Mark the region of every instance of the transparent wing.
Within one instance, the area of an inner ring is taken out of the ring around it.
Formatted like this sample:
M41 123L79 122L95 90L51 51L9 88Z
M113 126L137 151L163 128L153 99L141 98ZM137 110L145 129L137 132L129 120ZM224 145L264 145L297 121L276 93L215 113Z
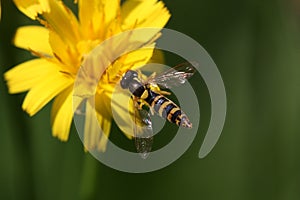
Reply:
M145 110L146 109L139 108L139 103L135 101L133 103L135 107L134 110L134 123L133 128L135 141L135 145L138 153L140 153L141 157L144 159L146 159L151 151L153 142L153 133L152 124L149 111Z
M170 69L154 77L150 77L147 81L149 83L156 84L163 88L171 88L174 86L178 86L185 83L189 77L190 78L196 71L197 70L193 67L198 64L197 63L193 63L185 62L187 63L182 63L178 65L177 65Z

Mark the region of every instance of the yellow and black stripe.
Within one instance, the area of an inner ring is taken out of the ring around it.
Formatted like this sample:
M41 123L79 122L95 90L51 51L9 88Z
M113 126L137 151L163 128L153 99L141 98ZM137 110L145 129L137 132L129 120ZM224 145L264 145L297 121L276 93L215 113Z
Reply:
M164 96L162 95L157 94L152 91L150 93L152 97L153 98L149 98L149 102L147 98L146 100L151 106L157 114L163 118L167 119L169 122L177 124L179 126L187 127L190 128L191 126L191 124L186 116L176 104Z

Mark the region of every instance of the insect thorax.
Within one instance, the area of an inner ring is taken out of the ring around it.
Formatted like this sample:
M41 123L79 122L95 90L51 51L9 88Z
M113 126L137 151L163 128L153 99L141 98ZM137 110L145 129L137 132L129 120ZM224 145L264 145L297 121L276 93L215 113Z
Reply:
M143 94L147 91L142 83L137 80L133 79L129 84L128 88L131 93L135 96L140 98L144 98L142 97L146 95Z

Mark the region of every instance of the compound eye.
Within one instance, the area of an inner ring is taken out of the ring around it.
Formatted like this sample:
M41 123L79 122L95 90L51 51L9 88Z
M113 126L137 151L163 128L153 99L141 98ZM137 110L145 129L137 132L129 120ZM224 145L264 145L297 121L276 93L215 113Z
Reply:
M138 73L135 71L130 70L132 74L132 80L134 77L138 77Z
M138 76L137 72L132 70L128 70L125 74L125 78L126 77L131 80L132 79L136 77L138 77Z
M127 89L129 85L129 84L135 76L136 78L137 76L137 72L136 72L132 70L128 70L123 77L120 83L122 88L125 89Z
M127 77L123 77L121 81L120 80L120 84L122 88L123 89L127 89L129 84L127 79L125 78Z

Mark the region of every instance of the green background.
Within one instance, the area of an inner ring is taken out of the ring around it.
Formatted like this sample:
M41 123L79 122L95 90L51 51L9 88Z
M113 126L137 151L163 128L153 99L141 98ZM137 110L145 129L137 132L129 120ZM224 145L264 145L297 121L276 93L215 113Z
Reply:
M300 25L300 3L296 0L241 0L202 0L194 1L165 0L166 5L173 15L167 27L185 33L199 42L209 53L219 68L225 84L228 102L226 123L220 139L211 153L204 159L198 159L198 152L206 131L210 116L209 99L205 85L199 77L191 80L199 98L201 111L201 127L195 141L183 156L171 165L158 171L142 174L133 174L120 172L105 166L88 154L83 152L83 148L74 126L68 143L62 143L51 136L50 117L50 104L32 118L22 111L21 106L25 94L9 95L2 75L0 88L0 199L146 199L204 199L209 200L218 199L267 199L292 200L300 199L300 128L299 124L300 114ZM35 24L18 11L10 0L2 0L2 18L0 24L0 69L2 74L15 65L31 58L28 52L15 48L11 42L16 28L22 25ZM113 128L112 139L130 149L133 144ZM157 145L162 145L172 138L172 126L168 126L165 133L156 137ZM166 55L167 64L176 64L176 59ZM76 9L71 0L66 3Z

